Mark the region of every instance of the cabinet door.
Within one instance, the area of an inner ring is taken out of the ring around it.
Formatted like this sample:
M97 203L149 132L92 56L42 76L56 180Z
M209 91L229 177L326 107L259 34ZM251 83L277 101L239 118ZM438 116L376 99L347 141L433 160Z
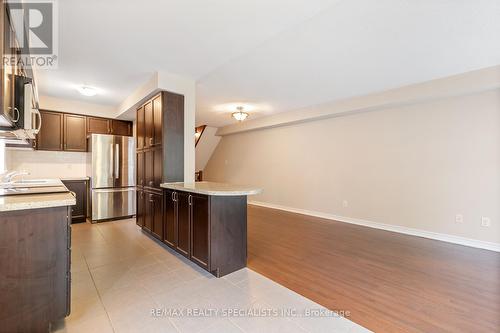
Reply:
M175 200L175 196L176 192L168 190L164 190L164 199L165 203L164 208L164 242L171 247L175 248L177 243L176 241L177 209L177 204Z
M154 187L154 151L152 150L147 150L149 151L145 151L144 161L144 186L152 188Z
M131 131L132 133L131 122L113 119L111 121L111 134L116 135L126 136L130 136L132 135Z
M110 134L111 132L110 120L109 119L93 117L87 117L87 131L88 133L99 134Z
M87 150L86 127L86 117L84 116L68 114L64 114L64 150L69 151L75 151L84 152Z
M152 232L155 237L161 240L163 239L163 194L151 194L150 198L150 202L152 205Z
M14 80L15 68L11 61L7 61L0 69L2 73L1 82L1 86L2 86L0 99L2 102L0 106L0 115L3 115L9 123L15 124L14 120L16 119L18 115L16 111L14 111ZM0 20L0 24L3 24L2 47L3 51L1 55L5 55L5 59L11 59L11 57L15 57L16 51L11 42L11 36L13 36L12 29L9 20L6 20L7 16L4 12L4 8L5 4L1 3L0 7L2 10L0 13L4 20Z
M153 137L152 144L153 146L157 146L162 144L162 105L161 94L159 95L153 99Z
M145 144L145 122L144 107L140 107L137 111L136 129L137 143L137 149L143 149Z
M153 221L153 211L154 213L152 193L144 192L144 227L147 231L151 232L152 231Z
M153 112L152 101L150 101L144 105L144 116L145 136L145 140L144 147L147 148L151 147L153 139L153 133L154 129L153 120Z
M191 235L191 259L204 268L208 270L209 268L209 214L209 200L208 196L192 194L190 199L191 207L191 226L192 230Z
M141 187L145 185L145 161L144 157L145 153L143 152L137 152L137 159L136 157L137 165L137 179L136 177L137 186Z
M162 147L158 147L153 150L153 187L158 188L160 188L160 184L162 183L163 166L162 151Z
M75 193L76 197L76 205L71 207L72 217L72 223L85 222L86 218L87 196L87 181L83 180L73 180L71 181L63 181L64 185L71 191Z
M137 202L136 207L137 207L136 214L136 224L141 227L145 227L145 204L144 191L140 190L138 190L136 194L137 198Z
M190 215L189 194L185 192L176 192L177 208L177 243L176 247L177 251L187 257L191 256L190 255L190 223L189 219Z
M37 150L44 150L59 151L63 150L63 114L61 113L46 111L40 111L41 116L42 124L39 132L37 136Z

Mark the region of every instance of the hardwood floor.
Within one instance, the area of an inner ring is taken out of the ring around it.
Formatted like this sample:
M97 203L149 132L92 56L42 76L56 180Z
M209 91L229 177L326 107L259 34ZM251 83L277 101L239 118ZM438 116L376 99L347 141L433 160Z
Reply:
M376 332L500 332L500 253L395 233L250 205L248 211L248 267L330 309L351 311L348 319Z

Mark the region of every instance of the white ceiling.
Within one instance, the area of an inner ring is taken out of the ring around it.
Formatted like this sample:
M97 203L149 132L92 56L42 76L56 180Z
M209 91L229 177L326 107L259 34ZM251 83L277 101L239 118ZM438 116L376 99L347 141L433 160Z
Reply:
M39 83L41 94L89 100L76 92L73 85L86 84L102 88L102 93L91 100L97 103L117 105L156 71L166 71L198 79L197 102L197 124L220 126L235 122L220 104L241 102L256 105L252 117L279 112L384 90L500 64L500 1L494 0L243 0L207 1L199 0L135 1L60 0L60 35L59 70L42 72Z

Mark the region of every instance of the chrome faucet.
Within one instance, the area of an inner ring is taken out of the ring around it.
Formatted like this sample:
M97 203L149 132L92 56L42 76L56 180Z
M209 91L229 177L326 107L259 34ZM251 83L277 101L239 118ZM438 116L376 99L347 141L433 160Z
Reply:
M30 173L26 171L11 171L9 172L4 173L1 175L1 179L0 182L3 183L8 183L12 182L13 178L18 176L29 175Z

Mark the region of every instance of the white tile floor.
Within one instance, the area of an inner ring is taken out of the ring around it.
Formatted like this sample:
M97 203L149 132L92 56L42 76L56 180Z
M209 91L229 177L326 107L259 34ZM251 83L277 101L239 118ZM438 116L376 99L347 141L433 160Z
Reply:
M308 317L293 315L266 315L271 312L294 308L298 314L307 309L327 309L248 269L243 269L219 279L214 277L171 250L160 245L144 234L135 224L133 219L91 225L87 223L72 225L72 294L71 315L53 327L53 332L100 332L241 332L369 332L360 326L342 317ZM159 311L159 315L152 315L153 310ZM188 315L189 311L199 313ZM219 315L212 315L218 309ZM253 317L241 312L251 313Z

